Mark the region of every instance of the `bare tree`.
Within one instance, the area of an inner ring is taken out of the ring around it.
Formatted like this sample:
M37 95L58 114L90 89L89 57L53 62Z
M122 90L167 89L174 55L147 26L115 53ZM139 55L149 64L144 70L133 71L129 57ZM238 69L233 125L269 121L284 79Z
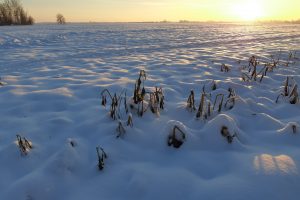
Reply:
M34 23L34 19L30 16L28 16L27 12L25 12L20 1L21 0L4 0L2 3L0 0L0 25L30 25Z
M57 23L60 24L66 24L66 21L63 15L62 14L58 14L56 15L57 21Z

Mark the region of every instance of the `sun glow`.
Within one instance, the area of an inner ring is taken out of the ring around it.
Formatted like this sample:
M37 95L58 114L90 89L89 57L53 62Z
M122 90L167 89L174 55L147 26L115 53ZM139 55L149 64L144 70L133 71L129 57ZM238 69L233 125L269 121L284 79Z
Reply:
M254 0L251 1L249 0L245 1L243 1L235 5L234 5L232 10L234 15L241 20L246 21L252 21L260 18L264 15L264 11L263 6L260 1Z

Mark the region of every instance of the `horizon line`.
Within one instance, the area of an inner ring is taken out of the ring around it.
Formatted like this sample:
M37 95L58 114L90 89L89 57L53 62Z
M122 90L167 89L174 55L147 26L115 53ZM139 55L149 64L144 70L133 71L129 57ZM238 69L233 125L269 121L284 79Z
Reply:
M191 20L182 20L174 21L170 20L152 21L75 21L67 22L69 21L65 22L70 24L81 23L249 23L247 24L252 23L300 23L300 17L299 19L287 20L262 20L246 21L240 20L242 21L230 21L210 20L197 21ZM37 24L57 24L57 22L53 21L42 21L38 22L34 22Z

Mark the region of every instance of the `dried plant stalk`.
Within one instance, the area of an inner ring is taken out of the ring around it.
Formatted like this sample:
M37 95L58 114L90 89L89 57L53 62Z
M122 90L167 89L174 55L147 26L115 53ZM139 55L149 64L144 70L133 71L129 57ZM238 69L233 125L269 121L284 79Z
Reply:
M204 110L203 111L204 105L204 99L205 95L206 94L202 93L200 102L198 110L196 116L197 118L201 118L202 115Z
M221 135L226 138L228 143L232 143L234 137L236 137L236 134L231 135L227 127L226 126L222 126L221 131Z
M121 121L119 121L118 124L118 126L116 130L118 134L116 137L118 138L124 135L126 132L125 128L123 126Z
M294 135L297 131L296 125L292 125L292 128Z
M172 132L168 137L168 146L173 146L175 148L179 148L183 143L186 137L186 135L179 127L175 125L173 128ZM181 135L181 139L178 139L176 136L176 129Z
M289 94L289 77L287 77L284 85L284 96L288 96Z
M295 84L291 92L289 97L290 99L290 103L292 104L296 104L298 102L299 96L298 98L297 84Z
M96 149L98 160L98 168L100 171L104 169L104 163L105 165L104 160L105 159L107 159L107 155L103 149L104 148L98 147L96 147ZM101 154L100 152L101 150Z
M16 135L19 148L22 155L28 155L26 154L30 151L29 150L33 148L30 141L28 141L24 136L23 139L20 135Z
M187 109L188 107L191 111L196 110L195 106L195 102L194 91L192 90L191 89L190 94L187 101Z
M127 124L127 126L133 127L133 123L132 114L130 113L128 117Z
M221 66L221 72L229 72L230 71L230 67L226 65L223 63Z

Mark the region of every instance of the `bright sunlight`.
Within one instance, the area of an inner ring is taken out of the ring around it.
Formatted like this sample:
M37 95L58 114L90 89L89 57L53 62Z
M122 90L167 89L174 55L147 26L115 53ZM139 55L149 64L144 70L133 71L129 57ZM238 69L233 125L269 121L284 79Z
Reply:
M253 21L263 17L264 13L263 12L263 5L259 2L261 1L253 0L245 0L247 1L242 1L236 5L233 6L232 11L235 16L241 20L246 21Z

